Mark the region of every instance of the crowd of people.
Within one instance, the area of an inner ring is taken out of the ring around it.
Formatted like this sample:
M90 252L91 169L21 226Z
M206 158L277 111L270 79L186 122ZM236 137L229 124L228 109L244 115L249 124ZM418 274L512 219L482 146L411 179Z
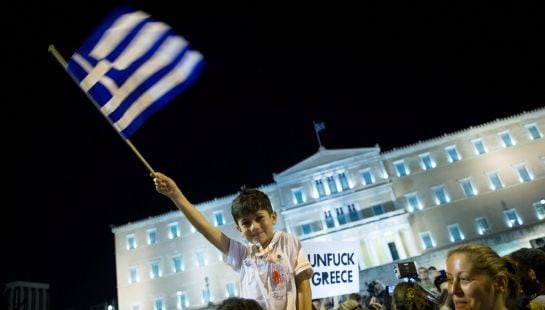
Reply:
M469 243L455 248L447 252L444 269L437 270L436 266L418 267L418 276L413 279L400 280L391 293L378 279L367 284L367 294L350 294L337 308L325 307L319 303L314 303L314 310L328 309L337 310L365 309L374 310L450 310L461 309L484 310L545 310L545 247L537 248L521 248L506 255L501 256L489 246L483 244Z
M200 233L223 254L224 262L240 274L241 296L228 298L217 308L222 310L235 309L309 310L333 309L332 303L323 303L319 300L313 300L309 279L312 275L312 268L300 241L292 234L274 230L277 216L266 193L253 188L242 188L240 194L232 201L231 212L237 229L248 243L244 244L228 237L219 229L207 221L200 211L191 204L172 178L154 171L151 175L157 191L170 199ZM502 257L490 247L484 244L468 243L448 251L445 262L445 269L438 270L433 266L418 268L418 274L414 279L396 284L391 293L379 279L367 284L367 295L351 294L338 306L337 310L356 310L360 309L383 310L457 310L461 309L484 310L545 310L545 248L521 248Z

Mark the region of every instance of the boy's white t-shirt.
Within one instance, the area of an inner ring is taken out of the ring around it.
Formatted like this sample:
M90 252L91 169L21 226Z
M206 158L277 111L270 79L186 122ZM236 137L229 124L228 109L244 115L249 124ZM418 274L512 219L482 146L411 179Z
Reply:
M255 299L266 309L295 310L297 293L296 289L295 276L308 269L312 272L310 263L299 240L291 234L276 231L267 249L263 249L259 243L250 243L245 245L231 238L228 255L222 257L224 262L231 266L235 271L240 273L241 283L241 297Z

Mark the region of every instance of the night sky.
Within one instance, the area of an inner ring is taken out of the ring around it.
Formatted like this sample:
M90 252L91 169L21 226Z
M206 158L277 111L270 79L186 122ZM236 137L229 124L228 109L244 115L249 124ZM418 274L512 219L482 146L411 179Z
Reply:
M2 283L18 280L50 283L52 309L84 309L115 297L115 260L111 225L122 225L176 209L166 198L156 193L148 171L47 50L52 43L66 60L113 8L127 3L169 24L205 56L206 66L195 83L142 126L130 140L153 168L175 178L190 200L197 203L235 193L241 185L256 186L273 183L272 176L310 156L319 149L312 121L323 121L327 128L321 132L321 142L328 149L372 147L378 144L385 151L511 115L545 106L545 82L544 5L542 1L518 1L512 4L449 6L442 4L410 5L368 1L350 5L337 1L220 1L134 1L18 2L5 11L1 22L5 33L3 40L4 76L2 80L2 147L5 168L2 213L3 268L0 277Z

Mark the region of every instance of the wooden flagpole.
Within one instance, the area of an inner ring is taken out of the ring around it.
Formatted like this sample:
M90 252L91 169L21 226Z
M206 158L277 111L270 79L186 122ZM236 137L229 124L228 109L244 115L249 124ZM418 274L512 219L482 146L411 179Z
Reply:
M130 140L125 138L121 134L113 125L109 118L101 112L99 111L101 115L103 115L110 124L118 134L128 145L131 149L145 166L151 173L155 172L153 169L141 154L132 143ZM55 58L64 69L67 70L67 63L57 50L53 44L50 44L48 50ZM98 109L98 107L88 93L85 93L90 101L92 102L94 106Z

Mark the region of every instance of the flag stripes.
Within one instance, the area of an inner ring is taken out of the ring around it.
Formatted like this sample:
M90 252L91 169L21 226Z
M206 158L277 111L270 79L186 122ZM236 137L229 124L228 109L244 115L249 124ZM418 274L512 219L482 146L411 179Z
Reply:
M124 138L128 139L146 120L186 88L191 85L202 69L204 62L202 55L197 51L193 50L185 39L175 34L170 26L153 18L145 12L126 7L116 11L101 25L73 55L68 62L67 69L71 76L90 97L100 110Z
M323 122L317 122L319 123L314 123L314 125L316 133L318 133L320 131L325 129L325 123Z

